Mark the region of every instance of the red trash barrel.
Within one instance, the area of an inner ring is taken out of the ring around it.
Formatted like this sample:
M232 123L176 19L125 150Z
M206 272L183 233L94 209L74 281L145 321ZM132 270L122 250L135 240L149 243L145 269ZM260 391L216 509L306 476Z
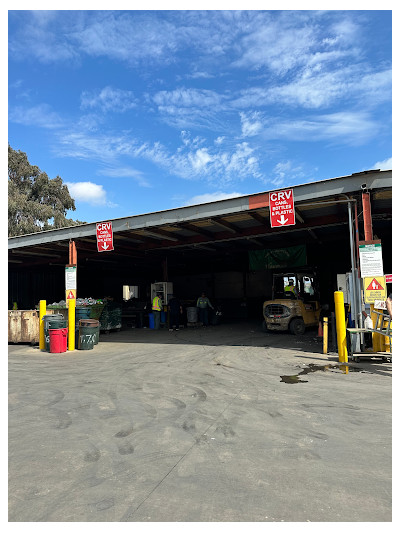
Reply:
M61 328L59 329L49 329L50 345L50 353L62 353L67 351L68 328Z

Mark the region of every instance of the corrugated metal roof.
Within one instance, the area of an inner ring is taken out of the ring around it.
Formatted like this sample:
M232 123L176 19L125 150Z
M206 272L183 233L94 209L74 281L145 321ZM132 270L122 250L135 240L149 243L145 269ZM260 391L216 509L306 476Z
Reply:
M280 246L285 242L316 240L322 237L325 230L327 237L335 226L338 232L348 224L347 206L344 195L352 196L360 203L361 185L366 184L371 191L373 214L391 220L392 171L369 171L360 174L300 185L293 187L297 219L295 226L271 229L269 221L268 193L243 196L226 200L112 220L114 237L114 251L101 254L102 261L129 261L132 257L143 258L146 253L159 253L185 250L194 253L201 247L204 253L212 253L225 248L227 244L245 249ZM98 258L96 242L96 224L92 223L73 227L48 231L9 239L9 261L15 264L38 264L51 262L65 264L69 240L75 240L80 258Z

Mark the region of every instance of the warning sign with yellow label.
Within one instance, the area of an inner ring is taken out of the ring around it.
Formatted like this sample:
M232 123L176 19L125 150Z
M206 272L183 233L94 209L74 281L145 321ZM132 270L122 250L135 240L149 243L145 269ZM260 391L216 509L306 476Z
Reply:
M386 300L387 296L385 276L377 276L375 277L367 277L363 278L364 286L364 299L365 303L373 303L377 300Z
M72 300L76 300L76 290L66 290L66 307L68 307L69 302Z

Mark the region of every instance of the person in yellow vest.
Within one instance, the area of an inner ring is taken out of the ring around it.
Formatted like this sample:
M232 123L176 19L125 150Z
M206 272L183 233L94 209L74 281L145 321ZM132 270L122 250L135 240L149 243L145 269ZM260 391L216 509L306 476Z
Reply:
M161 295L157 293L152 302L152 311L154 319L154 329L160 329L160 320L162 308L162 301L160 297Z
M294 282L291 278L288 285L284 287L284 291L287 292L289 292L297 296L297 290L295 286L294 287Z
M199 319L201 323L202 321L203 327L207 327L209 323L208 318L208 307L214 308L211 304L207 296L206 298L205 292L202 292L202 295L198 298L197 303L197 307L199 310Z

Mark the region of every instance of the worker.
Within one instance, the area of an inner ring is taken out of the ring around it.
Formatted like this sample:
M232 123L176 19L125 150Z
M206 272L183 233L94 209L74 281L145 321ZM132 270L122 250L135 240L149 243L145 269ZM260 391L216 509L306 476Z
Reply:
M168 303L169 315L169 331L176 331L179 329L180 321L180 316L183 312L183 309L179 299L174 295L172 295Z
M161 293L157 293L152 302L152 311L154 319L154 329L160 329L160 322L162 307Z
M199 310L199 319L201 323L202 321L203 327L209 326L208 325L208 307L214 308L211 304L209 299L206 296L204 290L199 298L198 297L197 303L197 307Z
M387 298L385 304L386 302L386 308L390 317L391 320L392 318L392 292Z
M293 279L289 279L288 285L284 287L284 292L288 292L294 294L296 297L298 294L297 290L294 284L294 280Z

